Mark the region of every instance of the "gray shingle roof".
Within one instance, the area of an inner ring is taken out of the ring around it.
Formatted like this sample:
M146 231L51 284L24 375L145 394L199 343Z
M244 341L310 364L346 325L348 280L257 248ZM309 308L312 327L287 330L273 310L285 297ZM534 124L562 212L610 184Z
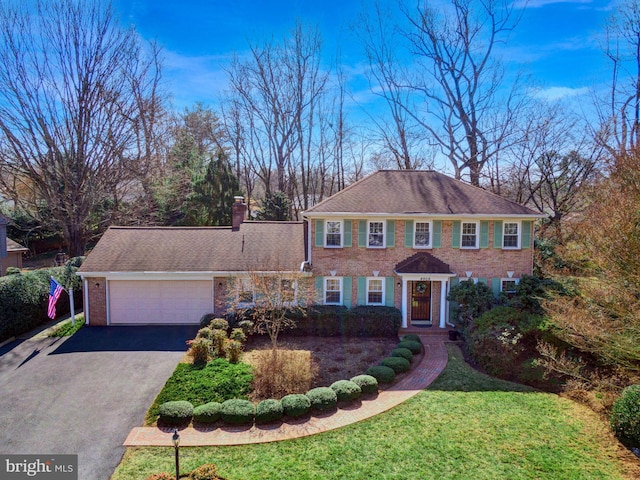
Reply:
M231 227L112 227L108 229L80 268L79 273L94 272L194 272L273 271L277 270L298 271L305 258L304 226L302 222L244 222L238 231L232 231Z
M540 215L540 213L482 189L433 171L399 170L380 170L365 178L356 182L340 192L312 207L304 213L312 216L324 213L340 213L423 214L444 216L485 215L491 216L514 215Z
M395 271L399 273L422 273L445 274L452 274L450 266L444 262L427 252L419 252L397 264L395 267Z
M13 240L9 238L7 238L7 251L10 252L27 252L29 249L21 245Z

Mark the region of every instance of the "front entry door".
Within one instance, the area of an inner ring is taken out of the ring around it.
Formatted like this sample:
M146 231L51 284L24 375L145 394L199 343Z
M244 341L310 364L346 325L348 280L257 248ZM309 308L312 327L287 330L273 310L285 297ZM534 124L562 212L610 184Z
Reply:
M427 325L431 325L431 282L425 281L414 281L412 287L411 310L411 322L413 326Z

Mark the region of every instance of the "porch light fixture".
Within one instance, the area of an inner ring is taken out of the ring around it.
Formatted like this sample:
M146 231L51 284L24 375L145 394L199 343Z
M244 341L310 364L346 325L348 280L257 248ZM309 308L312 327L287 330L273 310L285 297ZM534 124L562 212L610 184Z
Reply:
M513 278L514 272L512 271L507 271L508 278Z
M172 438L172 442L174 446L175 454L176 480L179 480L179 451L180 437L177 429L174 429L174 432Z
M97 282L96 281L95 286L96 289L100 288L100 284L101 283Z
M474 272L470 271L466 271L465 273L467 278L471 278L472 277L472 273Z

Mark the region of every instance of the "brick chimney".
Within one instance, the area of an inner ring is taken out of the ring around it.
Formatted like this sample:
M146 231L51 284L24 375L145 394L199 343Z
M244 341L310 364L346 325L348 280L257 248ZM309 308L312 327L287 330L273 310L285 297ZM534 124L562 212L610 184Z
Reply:
M232 206L232 231L238 231L241 225L246 218L247 210L247 206L244 202L244 197L240 196L234 196L234 202Z

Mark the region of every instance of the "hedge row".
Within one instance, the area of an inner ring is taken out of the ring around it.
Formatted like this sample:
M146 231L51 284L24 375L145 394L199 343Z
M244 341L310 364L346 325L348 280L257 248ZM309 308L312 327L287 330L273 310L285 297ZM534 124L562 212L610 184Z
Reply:
M8 338L25 333L48 321L47 313L48 297L51 275L65 285L73 281L75 307L76 312L82 310L82 294L80 278L75 275L81 261L81 256L70 260L66 266L35 270L12 274L0 278L0 342ZM63 293L57 303L57 312L58 316L69 313L69 302L67 293Z

